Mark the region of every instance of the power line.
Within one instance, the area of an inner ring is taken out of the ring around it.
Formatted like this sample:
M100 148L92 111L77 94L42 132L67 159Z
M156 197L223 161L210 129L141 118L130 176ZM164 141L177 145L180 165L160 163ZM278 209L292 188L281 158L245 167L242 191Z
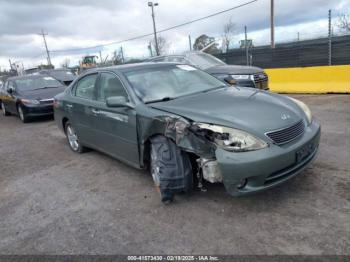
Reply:
M222 14L248 5L258 1L259 0L251 0L251 1L235 6L231 8L220 11L209 15L180 24L167 28L157 31L156 32L156 33L160 33L168 31L187 25L203 20ZM88 47L79 48L65 49L57 50L53 50L49 51L52 53L65 52L73 52L82 50L95 49L100 48L106 46L118 44L125 42L139 39L154 35L154 33L150 33L142 35L141 35L122 40L94 46Z

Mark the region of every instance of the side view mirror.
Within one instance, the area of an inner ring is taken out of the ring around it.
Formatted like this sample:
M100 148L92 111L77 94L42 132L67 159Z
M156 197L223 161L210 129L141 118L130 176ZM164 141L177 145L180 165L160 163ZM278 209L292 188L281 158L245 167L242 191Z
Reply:
M236 80L231 76L230 75L226 77L225 76L224 81L230 84L231 85L235 85L236 84Z
M14 89L12 87L8 87L10 88L7 88L7 92L10 94L14 93Z
M109 107L124 107L133 108L133 106L127 101L125 97L121 96L114 96L106 99L106 105Z

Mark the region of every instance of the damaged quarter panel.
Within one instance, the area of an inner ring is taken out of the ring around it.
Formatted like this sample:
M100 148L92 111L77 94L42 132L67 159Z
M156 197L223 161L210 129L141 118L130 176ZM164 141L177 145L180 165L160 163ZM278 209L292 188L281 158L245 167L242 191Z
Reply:
M210 144L208 144L206 139L195 134L191 127L191 122L177 115L151 108L147 110L142 110L143 113L137 115L137 127L140 145L140 154L141 168L145 165L144 161L146 156L145 155L146 145L150 138L156 135L162 135L174 141L178 147L187 152L192 152L199 156L208 157L215 157L215 148Z

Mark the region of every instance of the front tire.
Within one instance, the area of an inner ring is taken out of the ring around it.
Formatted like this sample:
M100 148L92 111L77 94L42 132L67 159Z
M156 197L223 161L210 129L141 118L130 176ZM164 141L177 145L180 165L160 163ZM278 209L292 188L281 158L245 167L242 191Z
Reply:
M6 109L6 108L3 102L1 102L1 106L2 112L4 116L9 116L10 114Z
M172 202L175 193L183 191L187 192L193 189L193 174L190 159L186 152L180 150L173 141L163 136L156 136L151 139L150 171L155 184L160 193L162 202L167 203Z
M18 105L17 108L18 114L20 119L23 123L27 123L31 120L30 119L26 114L23 109L23 106L22 105Z
M73 152L78 153L82 153L86 152L86 148L80 144L78 137L73 127L68 120L65 125L65 131L67 139L69 146Z

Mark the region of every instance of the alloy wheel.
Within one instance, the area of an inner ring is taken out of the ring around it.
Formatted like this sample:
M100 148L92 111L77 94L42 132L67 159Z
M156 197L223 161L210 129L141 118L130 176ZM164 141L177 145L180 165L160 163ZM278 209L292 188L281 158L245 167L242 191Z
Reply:
M67 136L69 144L73 151L78 151L79 147L79 143L78 138L74 130L71 125L68 125L67 128Z
M24 121L24 117L23 108L22 110L21 106L19 106L18 109L19 116L22 121Z
M4 103L2 101L1 106L3 114L4 115L6 115L6 111Z

